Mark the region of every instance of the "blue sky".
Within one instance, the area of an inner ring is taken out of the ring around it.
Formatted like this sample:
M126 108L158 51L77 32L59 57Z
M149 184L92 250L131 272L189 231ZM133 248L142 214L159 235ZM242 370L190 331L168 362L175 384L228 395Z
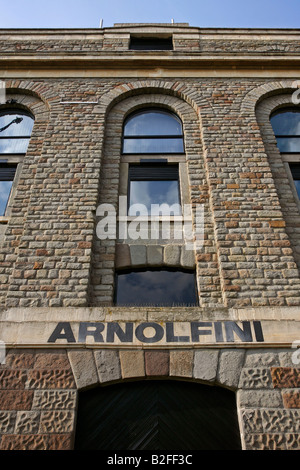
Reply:
M111 27L115 23L127 23L131 22L140 23L171 23L172 18L176 22L188 22L191 26L236 28L240 27L259 28L300 28L300 0L254 0L250 1L236 0L52 0L48 1L36 0L0 0L0 28L98 28L102 18L104 27Z

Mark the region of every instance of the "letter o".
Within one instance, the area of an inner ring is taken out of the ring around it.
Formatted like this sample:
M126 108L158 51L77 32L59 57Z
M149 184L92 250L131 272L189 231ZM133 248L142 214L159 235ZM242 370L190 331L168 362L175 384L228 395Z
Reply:
M137 326L135 333L137 339L142 342L145 343L155 343L159 341L163 338L164 334L164 330L162 326L156 323L152 322L150 323L143 323ZM156 331L155 332L154 336L150 337L146 337L144 333L144 330L149 327L154 329Z

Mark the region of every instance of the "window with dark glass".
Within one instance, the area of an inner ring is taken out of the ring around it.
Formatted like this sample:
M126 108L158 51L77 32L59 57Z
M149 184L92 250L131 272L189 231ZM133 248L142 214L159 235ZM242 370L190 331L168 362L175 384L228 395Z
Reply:
M299 110L289 109L274 113L271 117L270 120L276 139L278 147L281 153L300 153L300 114Z
M282 154L299 154L300 156L300 110L293 108L286 109L286 108L276 112L271 116L270 120L276 139L278 148ZM299 199L300 199L300 163L293 162L291 159L299 158L296 156L287 157L289 156L287 155L285 159L289 166L291 173Z
M195 272L176 269L138 269L129 271L119 272L116 275L115 304L119 306L182 306L193 306L197 305L196 284Z
M12 110L4 110L0 115L0 155L22 154L26 153L30 138L34 122L34 120L32 116L22 111Z
M134 50L158 50L156 51L163 50L173 50L173 46L172 37L163 38L159 37L145 37L131 36L130 41L129 49Z
M299 199L300 201L300 164L296 163L290 163L289 165L294 182L295 186Z
M0 216L4 216L6 211L7 206L10 196L14 178L16 170L16 165L12 165L5 163L0 163Z
M159 154L184 153L184 147L182 125L180 119L175 115L165 110L145 110L135 113L127 118L124 125L123 136L123 154Z
M142 205L146 208L145 213L140 215L181 215L178 164L153 163L141 164L137 165L131 164L129 168L128 202L129 208L128 215L137 215L136 210L137 205ZM172 208L172 213L168 210ZM165 204L168 206L163 206Z

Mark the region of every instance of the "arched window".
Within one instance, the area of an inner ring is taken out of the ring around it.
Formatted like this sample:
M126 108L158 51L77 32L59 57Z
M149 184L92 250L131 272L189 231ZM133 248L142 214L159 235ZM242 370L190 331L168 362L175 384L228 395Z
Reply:
M26 154L34 122L33 117L24 111L14 110L5 110L0 113L0 154L3 155L19 154L23 155Z
M8 204L11 196L13 186L18 165L26 153L34 123L34 119L32 115L22 110L18 110L14 109L10 110L5 109L0 112L0 216L6 216Z
M145 154L184 153L184 148L182 126L180 119L175 114L159 109L149 109L134 113L127 118L124 124L123 135L123 154Z
M291 174L297 193L299 200L300 198L300 109L289 108L276 111L271 116L270 120L276 139L278 148L283 156L284 160L288 163Z

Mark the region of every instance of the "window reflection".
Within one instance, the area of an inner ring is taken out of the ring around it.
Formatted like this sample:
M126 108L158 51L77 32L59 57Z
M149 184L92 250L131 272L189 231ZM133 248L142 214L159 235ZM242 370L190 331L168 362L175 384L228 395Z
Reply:
M0 163L0 216L4 216L6 211L7 206L10 195L15 174L16 169L16 165L11 165L4 163Z
M295 186L299 199L300 201L300 164L294 163L295 164L291 163L289 165L293 178Z
M296 110L287 110L274 115L270 119L271 124L277 141L277 145L281 153L296 153L300 152L300 112Z
M129 215L137 215L133 207L131 208L134 204L143 204L147 210L147 215L181 215L179 195L179 188L178 181L130 181ZM173 214L170 214L166 207L160 214L157 207L152 207L151 211L151 205L161 205L166 204L170 206L174 205Z
M129 166L129 209L128 214L133 216L137 215L135 204L143 205L145 209L142 215L181 215L179 184L179 170L177 164L157 163L147 164L143 163L138 165L133 164ZM162 206L163 204L169 206L164 209L154 206ZM171 207L172 214L168 209Z
M0 216L4 216L5 214L6 209L12 186L13 181L1 181L0 179Z
M117 273L115 303L119 306L178 306L182 305L189 306L197 305L195 273L191 271L159 269L138 270L121 272Z
M0 115L0 154L25 154L27 150L34 122L34 119L30 116L21 112L8 111Z
M158 153L184 153L182 129L182 124L178 117L170 113L160 110L146 110L134 114L127 119L124 126L123 141L123 153L135 154L139 153L143 154Z

